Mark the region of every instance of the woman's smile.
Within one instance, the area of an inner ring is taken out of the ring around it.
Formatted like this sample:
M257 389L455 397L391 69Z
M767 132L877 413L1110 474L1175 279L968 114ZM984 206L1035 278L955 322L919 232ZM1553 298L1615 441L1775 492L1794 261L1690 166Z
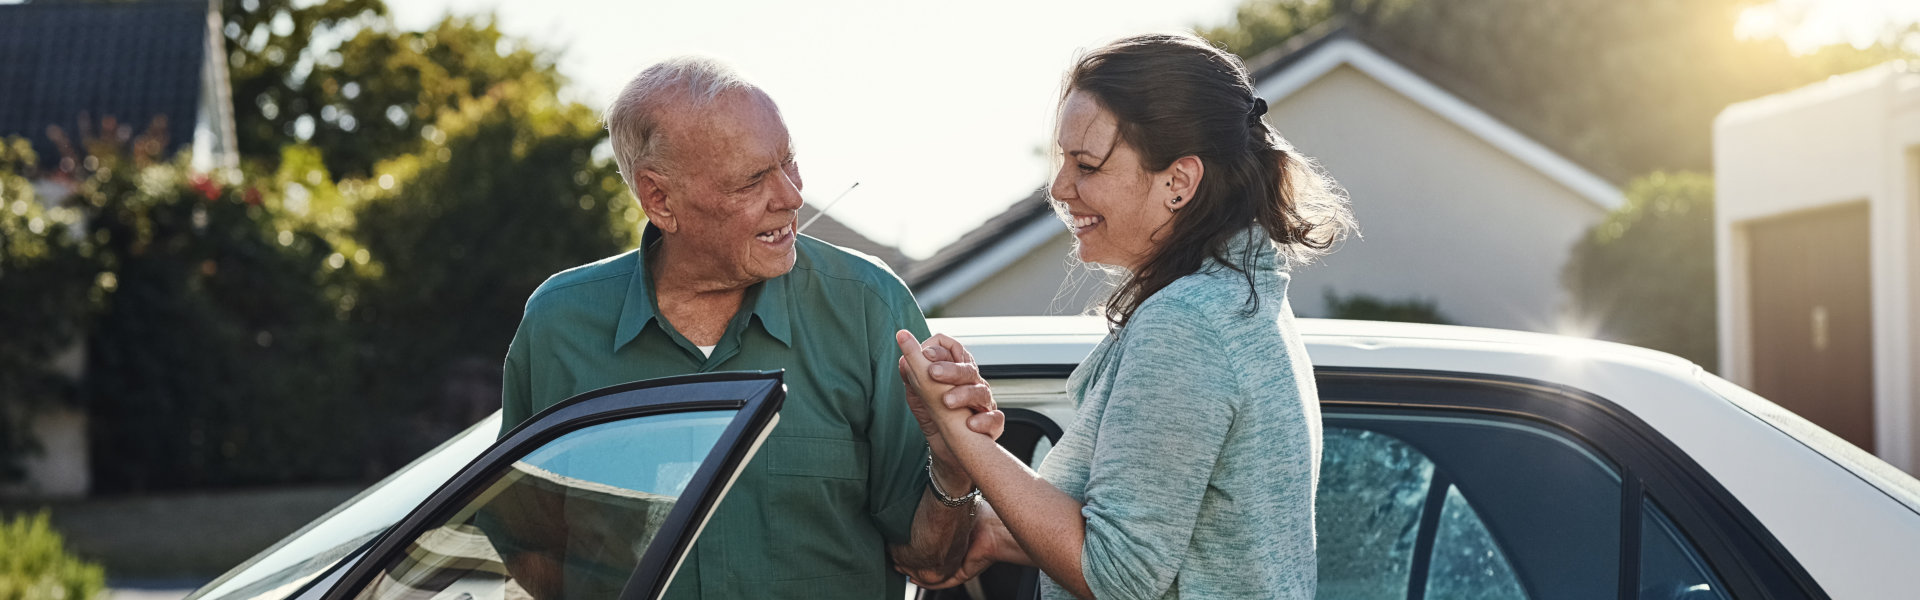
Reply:
M1064 219L1069 227L1076 236L1081 236L1091 231L1104 222L1104 218L1096 215L1088 215L1070 214Z

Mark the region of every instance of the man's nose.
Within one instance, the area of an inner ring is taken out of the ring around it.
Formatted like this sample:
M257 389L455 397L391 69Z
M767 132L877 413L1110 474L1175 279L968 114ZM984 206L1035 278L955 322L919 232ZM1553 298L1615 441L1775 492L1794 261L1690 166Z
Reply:
M797 173L789 175L785 170L777 170L779 179L774 200L776 210L798 210L804 202L800 192L803 185Z

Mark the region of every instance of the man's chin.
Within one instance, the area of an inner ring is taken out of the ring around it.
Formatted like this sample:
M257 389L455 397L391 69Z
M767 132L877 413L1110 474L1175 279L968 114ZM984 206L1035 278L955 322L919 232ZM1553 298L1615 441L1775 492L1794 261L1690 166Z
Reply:
M790 249L784 257L765 261L760 264L761 269L756 269L758 275L763 279L770 279L784 275L791 271L797 260L797 253Z

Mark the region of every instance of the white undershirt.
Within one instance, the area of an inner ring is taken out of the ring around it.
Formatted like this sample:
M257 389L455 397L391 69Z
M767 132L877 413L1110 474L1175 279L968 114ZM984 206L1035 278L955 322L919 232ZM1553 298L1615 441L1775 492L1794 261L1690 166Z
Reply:
M717 345L709 345L705 346L696 346L705 356L710 358L713 352Z

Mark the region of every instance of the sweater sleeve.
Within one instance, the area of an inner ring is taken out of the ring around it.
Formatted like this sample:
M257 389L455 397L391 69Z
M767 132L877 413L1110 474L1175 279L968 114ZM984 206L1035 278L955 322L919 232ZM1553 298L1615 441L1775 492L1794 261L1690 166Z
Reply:
M1239 389L1218 334L1204 313L1174 298L1140 307L1125 328L1117 374L1099 421L1082 512L1087 522L1081 569L1089 587L1100 600L1161 598L1173 585L1189 550L1201 504L1234 416Z

